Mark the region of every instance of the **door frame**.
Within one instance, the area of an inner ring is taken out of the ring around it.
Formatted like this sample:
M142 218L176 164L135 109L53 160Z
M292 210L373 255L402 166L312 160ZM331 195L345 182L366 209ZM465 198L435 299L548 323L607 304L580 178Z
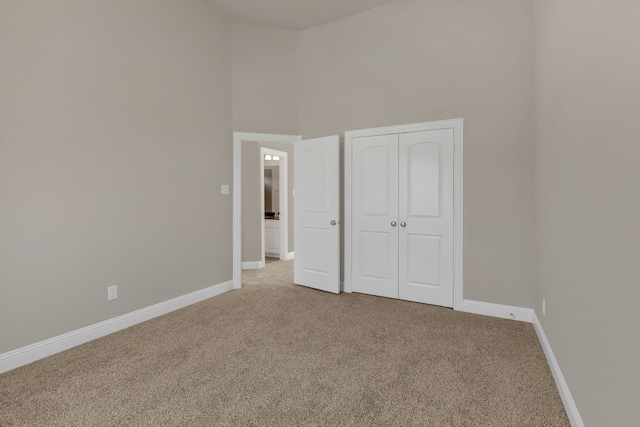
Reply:
M463 118L455 119L357 130L345 132L345 143L344 216L344 291L350 293L352 292L352 235L352 142L354 138L383 135L446 129L453 129L454 133L454 240L454 290L453 306L454 310L463 310L463 304Z
M260 147L261 192L261 202L262 212L265 213L265 198L264 175L265 161L264 156L267 154L279 156L278 164L280 177L284 177L284 179L280 178L279 203L281 213L279 231L279 253L278 255L280 260L286 260L288 252L288 221L289 217L288 200L288 153L281 151L263 147ZM262 266L265 266L265 219L264 214L261 217L261 258Z
M256 143L265 142L287 144L292 144L302 139L301 135L289 135L258 133L242 132L233 132L233 185L232 189L233 193L233 262L233 289L240 289L242 280L242 258L241 223L242 201L241 189L242 187L242 142L251 142Z

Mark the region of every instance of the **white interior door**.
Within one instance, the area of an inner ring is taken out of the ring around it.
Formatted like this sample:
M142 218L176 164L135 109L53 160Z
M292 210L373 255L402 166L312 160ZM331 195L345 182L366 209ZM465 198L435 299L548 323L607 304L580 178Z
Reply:
M300 141L294 144L294 180L295 184L294 207L295 211L294 238L295 255L294 260L294 283L301 285L334 293L340 293L340 204L339 135Z
M398 135L388 135L354 138L352 145L352 215L353 219L352 238L352 291L398 299L398 231L399 227L398 206Z
M453 308L454 264L453 232L454 228L453 171L454 139L453 128L429 131L406 133L399 136L400 181L399 186L399 298L407 300L445 306Z

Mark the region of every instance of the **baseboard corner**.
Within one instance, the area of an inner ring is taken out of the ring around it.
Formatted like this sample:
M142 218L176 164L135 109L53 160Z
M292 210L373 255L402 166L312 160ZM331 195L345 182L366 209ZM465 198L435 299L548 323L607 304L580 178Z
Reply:
M463 302L461 311L476 314L525 322L532 323L533 319L533 309L483 302L464 299Z

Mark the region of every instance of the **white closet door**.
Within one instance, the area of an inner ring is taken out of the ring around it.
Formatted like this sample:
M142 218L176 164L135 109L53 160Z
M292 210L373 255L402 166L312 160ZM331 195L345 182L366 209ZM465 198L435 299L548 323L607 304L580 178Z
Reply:
M352 145L352 186L353 202L352 215L353 219L352 240L352 281L353 291L363 293L387 297L398 298L398 134L390 135L355 138Z
M453 164L454 142L453 129L438 130L400 134L399 144L400 169L399 196L399 298L407 300L449 307L453 307L453 259L454 255L453 238L454 213L453 208Z

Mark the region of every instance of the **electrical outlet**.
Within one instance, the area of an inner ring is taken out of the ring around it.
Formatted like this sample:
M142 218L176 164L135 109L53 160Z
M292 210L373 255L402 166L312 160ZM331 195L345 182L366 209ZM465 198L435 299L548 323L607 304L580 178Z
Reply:
M108 301L110 301L114 300L118 298L118 292L117 285L113 285L115 286L108 287Z
M542 314L545 315L546 315L546 301L544 297L542 300Z

